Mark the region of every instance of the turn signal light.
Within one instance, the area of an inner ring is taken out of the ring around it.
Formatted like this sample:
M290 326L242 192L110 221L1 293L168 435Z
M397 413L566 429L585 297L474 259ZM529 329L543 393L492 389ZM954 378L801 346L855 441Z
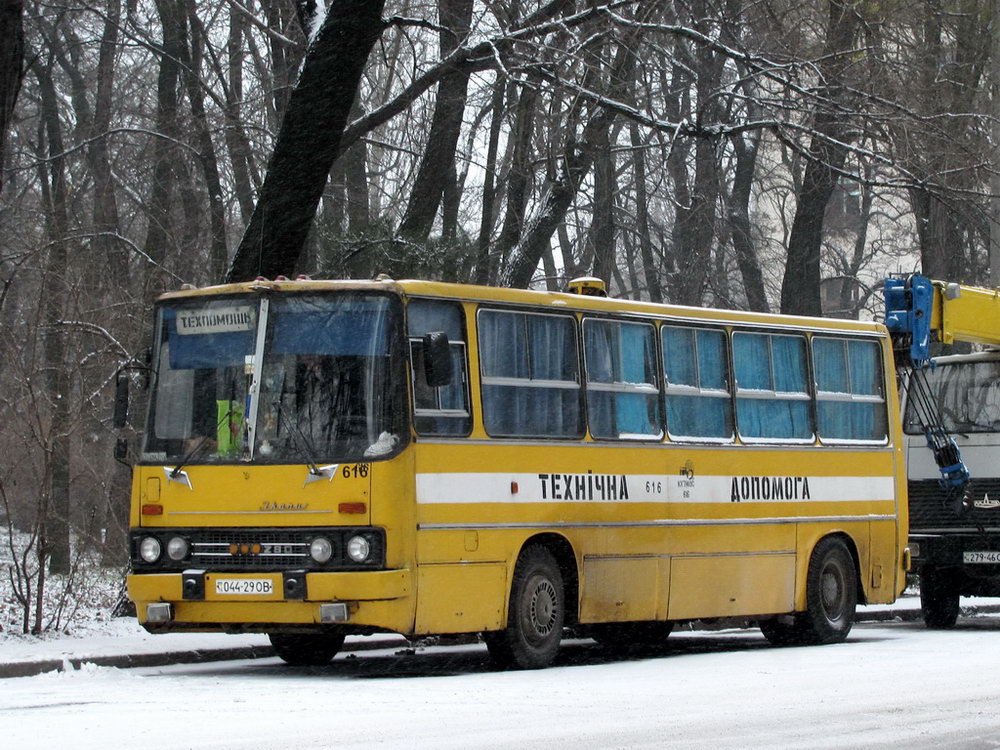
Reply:
M340 503L338 509L340 513L351 514L363 514L367 512L367 508L365 502L348 502L346 503Z
M163 514L163 504L143 504L141 510L142 515L147 516L155 516Z

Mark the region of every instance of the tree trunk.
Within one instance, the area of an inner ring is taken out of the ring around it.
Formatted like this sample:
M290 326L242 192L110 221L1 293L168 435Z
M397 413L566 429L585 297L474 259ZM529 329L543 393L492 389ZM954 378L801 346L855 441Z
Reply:
M632 148L633 173L636 186L636 233L638 234L639 252L642 264L647 296L653 303L663 303L663 297L660 283L659 268L654 257L649 222L649 209L646 185L646 162L645 153L642 148L643 142L637 125L633 122L630 126L630 137Z
M399 228L399 235L420 243L426 240L430 232L448 182L449 174L453 174L455 155L462 124L469 83L468 74L455 70L444 75L438 83L437 95L428 139L413 187L407 209ZM439 21L443 28L439 35L440 56L443 60L467 38L471 24L473 5L472 0L439 0Z
M992 288L1000 288L1000 164L994 156L990 181L992 196L990 200L990 249L989 253L990 267L989 283ZM991 114L992 118L991 132L994 150L1000 149L1000 9L994 4L992 21L991 72L992 110Z
M549 245L552 235L564 217L593 163L596 145L595 138L608 127L615 115L609 110L605 109L592 117L585 128L582 139L571 138L566 145L560 159L560 168L557 176L547 187L537 214L525 231L519 243L513 248L501 286L528 288L543 253Z
M179 0L155 0L162 26L163 48L159 58L159 69L157 81L157 100L156 131L170 138L176 138L179 130L177 120L179 97L179 62L182 52L181 47L184 42L183 15ZM144 248L145 253L154 263L162 264L167 257L171 234L168 230L171 225L170 212L174 197L176 182L175 166L178 159L177 147L167 138L153 138L152 185L148 208L148 225ZM154 279L146 294L154 298L161 290L162 280Z
M613 204L613 198L615 187L615 175L614 160L611 152L610 123L597 136L595 142L594 190L592 222L586 238L586 256L592 259L592 275L601 279L611 288L612 271L616 262L615 234Z
M227 264L226 221L218 163L206 113L200 76L204 39L204 33L197 15L195 0L185 0L190 32L190 45L183 45L184 80L192 113L203 176L207 192L210 222L210 241L208 273L210 283L216 283L222 279Z
M45 546L51 573L68 574L70 567L70 492L69 473L70 451L70 396L62 318L68 291L65 284L68 259L67 247L68 227L67 188L65 170L64 144L58 110L59 105L52 75L52 64L36 61L34 68L39 85L44 130L48 156L48 173L40 166L43 180L48 182L49 203L46 207L46 222L49 239L49 248L42 281L41 297L43 334L43 378L48 404L49 430L44 440L46 474L43 487L41 544Z
M128 264L128 254L120 240L116 236L119 231L119 212L115 194L107 136L110 127L113 104L112 94L114 89L114 61L117 48L121 11L121 0L108 0L107 8L99 55L97 89L94 111L94 134L96 139L91 147L94 176L94 198L93 219L96 247L102 257L106 258L110 271L109 280L113 286L120 290L127 288L129 271Z
M243 13L231 7L229 35L227 43L227 72L228 86L224 89L227 98L224 112L226 123L224 134L232 169L235 190L244 226L249 222L253 209L253 193L255 184L251 182L251 167L253 155L244 131L241 112L243 101L243 42L247 20Z
M736 155L736 169L729 204L729 217L732 228L732 239L738 267L742 278L748 309L759 312L769 312L769 308L759 260L753 240L749 209L760 138L760 132L739 137L734 140Z
M822 315L820 290L822 237L825 211L846 159L851 123L845 116L842 105L846 100L844 73L851 60L844 60L844 55L854 44L861 26L855 0L830 0L830 18L824 57L818 64L822 80L820 91L826 103L818 105L814 120L814 132L789 239L788 252L781 294L781 312L787 314L810 315Z
M510 168L507 175L506 200L506 210L493 255L495 259L504 260L520 239L524 224L532 172L532 143L538 98L538 90L532 81L521 89L517 100L513 130L510 136L511 148Z
M486 160L484 167L484 182L481 203L481 218L477 250L477 261L474 279L476 284L488 284L492 280L494 265L491 261L492 236L495 224L496 210L496 196L497 156L499 148L499 139L503 121L505 93L507 86L503 78L498 74L494 82L491 103L492 110Z
M24 47L23 20L23 0L2 0L0 7L0 194L3 188L3 178L7 149L7 134L24 73L23 67Z
M226 276L227 281L251 279L260 273L269 277L292 271L296 266L331 168L340 146L340 139L356 94L369 52L385 27L381 15L385 0L340 0L330 6L327 16L306 57L298 84L292 94L255 210Z

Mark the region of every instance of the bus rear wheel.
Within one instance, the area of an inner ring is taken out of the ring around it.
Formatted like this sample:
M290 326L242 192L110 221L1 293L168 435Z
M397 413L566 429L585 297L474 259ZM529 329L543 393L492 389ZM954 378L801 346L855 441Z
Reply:
M323 666L329 663L340 650L344 642L345 637L343 633L303 634L297 633L269 633L269 638L276 654L287 664L295 666Z
M949 629L956 625L960 607L959 594L952 591L946 576L933 569L925 569L920 576L920 596L922 616L926 627L932 629Z
M551 552L542 545L531 545L523 551L516 565L511 588L507 627L503 630L484 633L484 640L493 661L502 668L535 669L546 667L554 660L560 644L565 617L565 599L562 576L557 563Z
M810 559L807 577L807 607L805 612L797 613L789 623L779 618L761 621L759 625L766 638L776 645L809 644L827 644L841 642L846 639L853 625L858 596L856 567L852 555L843 540L835 537L827 537L818 543Z

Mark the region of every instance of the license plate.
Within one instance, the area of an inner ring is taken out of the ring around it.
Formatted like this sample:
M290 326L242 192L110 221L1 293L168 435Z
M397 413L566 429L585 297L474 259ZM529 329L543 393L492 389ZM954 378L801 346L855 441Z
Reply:
M270 595L273 591L273 582L269 579L231 579L221 578L215 580L215 593L226 595Z
M963 561L966 563L1000 563L1000 551L967 551L963 553Z

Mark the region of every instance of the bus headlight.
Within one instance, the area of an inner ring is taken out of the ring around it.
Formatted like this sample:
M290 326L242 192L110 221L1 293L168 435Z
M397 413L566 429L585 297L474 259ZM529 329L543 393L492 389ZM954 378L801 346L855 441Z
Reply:
M368 540L362 536L352 536L347 543L347 554L350 559L358 563L364 563L368 558L371 551L371 546Z
M324 537L318 537L313 539L310 545L310 554L313 560L318 563L326 563L331 559L333 552L333 548L330 540Z
M172 537L167 544L167 554L170 559L176 561L181 561L187 557L189 549L189 545L186 539L179 537Z
M139 547L139 554L143 561L147 563L154 563L158 561L161 555L162 548L159 540L154 537L144 537L141 541Z

